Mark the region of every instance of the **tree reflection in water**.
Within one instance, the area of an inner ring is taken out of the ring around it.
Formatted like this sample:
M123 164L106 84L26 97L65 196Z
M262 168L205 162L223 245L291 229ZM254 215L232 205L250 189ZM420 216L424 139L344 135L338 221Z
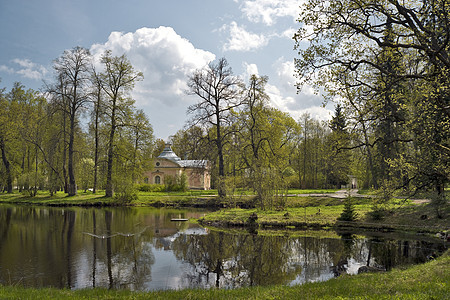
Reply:
M286 235L265 235L260 232L207 230L188 222L170 222L172 218L200 217L202 213L194 211L146 208L54 208L0 205L0 284L18 284L35 287L83 288L94 287L139 290L197 287L206 288L210 287L229 288L244 286L278 284L298 284L311 281L325 280L344 273L356 274L360 267L367 266L389 269L396 265L424 262L430 253L442 251L447 246L438 240L397 237L377 235L366 238L358 237L352 233L340 233L340 238L316 238L305 232L293 237ZM331 234L323 231L323 236Z

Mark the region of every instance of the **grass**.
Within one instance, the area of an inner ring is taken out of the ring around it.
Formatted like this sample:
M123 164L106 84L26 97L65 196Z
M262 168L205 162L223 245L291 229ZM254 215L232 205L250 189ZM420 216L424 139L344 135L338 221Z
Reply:
M390 203L383 218L379 220L373 220L369 214L372 210L371 199L357 198L353 199L355 210L358 216L356 222L343 222L337 220L344 209L344 204L340 199L328 198L306 197L294 197L289 199L285 209L272 210L229 208L209 213L200 220L201 224L219 226L243 226L248 225L249 218L252 214L256 214L258 218L256 222L257 226L265 228L276 227L313 228L348 227L381 230L399 230L434 233L438 231L447 231L449 227L449 223L448 218L438 218L432 205L424 204L417 205L409 201L402 201L394 198ZM450 215L450 209L447 205L446 215Z
M258 215L257 225L266 228L275 227L298 228L325 228L339 226L355 227L392 230L393 228L403 230L433 232L449 229L449 223L447 218L437 218L433 207L427 204L415 205L409 200L393 199L390 203L386 216L381 220L374 221L367 216L371 209L372 198L357 198L353 199L358 217L357 222L344 223L336 221L344 209L343 200L324 196L317 197L296 195L312 192L322 194L324 190L290 190L289 194L297 196L285 197L286 204L284 209L278 208L272 210L244 209L238 208L251 206L253 196L243 196L231 201L225 200L218 202L215 190L205 191L195 190L186 192L138 192L138 198L128 203L119 202L115 199L105 197L103 190L96 193L79 191L78 195L69 197L61 191L50 197L48 192L39 191L36 197L31 197L15 192L11 194L0 193L0 203L66 206L75 205L87 206L92 205L97 206L120 205L143 206L194 207L228 207L221 210L207 214L201 221L204 225L213 224L229 226L242 226L246 224L250 215L254 213ZM448 205L445 215L450 214ZM327 190L331 192L336 190Z
M0 286L0 299L7 299L447 299L450 292L449 284L450 278L450 272L448 268L450 264L450 255L448 250L443 256L424 264L412 266L406 269L395 269L386 273L363 274L355 276L348 275L322 282L309 283L295 286L282 286L284 285L250 287L234 289L193 289L144 292L135 292L124 290L89 289L77 290L62 290L50 288L35 289L16 286Z

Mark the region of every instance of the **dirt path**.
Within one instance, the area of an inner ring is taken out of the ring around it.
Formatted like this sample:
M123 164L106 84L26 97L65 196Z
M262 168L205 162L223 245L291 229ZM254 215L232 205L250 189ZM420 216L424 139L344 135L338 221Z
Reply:
M370 198L374 197L374 195L366 195L358 194L358 190L356 189L346 190L348 189L345 189L337 191L335 193L315 194L297 194L297 196L301 196L305 197L309 196L314 197L328 197L342 199L348 198L349 193L351 197Z

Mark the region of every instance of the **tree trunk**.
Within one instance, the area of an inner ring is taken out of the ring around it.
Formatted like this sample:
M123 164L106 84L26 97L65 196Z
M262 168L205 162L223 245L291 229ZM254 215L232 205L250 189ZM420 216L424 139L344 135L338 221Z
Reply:
M94 174L93 189L93 193L96 193L97 186L98 168L98 143L99 145L98 136L98 112L96 112L95 131L95 141L94 160Z
M70 122L69 144L68 147L68 171L69 179L68 192L68 196L73 196L77 194L77 187L75 179L74 168L74 158L73 160L74 152L74 146L75 124L75 115L71 115Z
M217 135L216 145L217 145L219 164L219 177L218 192L218 196L221 198L227 197L226 196L225 184L224 179L225 179L224 172L224 166L223 149L221 133L221 126L220 122L219 113L216 114L217 121L216 125Z
M66 158L67 154L66 145L66 112L63 112L63 152L62 167L64 182L64 192L67 193L68 193L68 181L66 163Z
M115 132L116 126L115 114L116 110L116 101L114 98L113 103L111 118L111 128L108 146L107 163L107 169L106 188L106 192L105 190L106 197L113 197L113 186L112 179L113 161L114 139Z
M12 193L12 179L10 163L6 155L5 146L3 138L0 138L0 145L2 156L2 160L5 167L6 177L6 189L7 193Z

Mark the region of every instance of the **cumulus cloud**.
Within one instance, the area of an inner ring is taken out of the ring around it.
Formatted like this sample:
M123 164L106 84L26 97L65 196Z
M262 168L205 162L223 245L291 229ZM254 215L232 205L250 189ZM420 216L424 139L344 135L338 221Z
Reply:
M329 120L332 111L327 108L322 107L322 102L323 100L320 95L316 95L312 87L304 87L300 93L298 93L295 85L296 79L294 75L295 69L294 61L285 60L282 56L273 65L276 76L270 80L272 84L267 84L266 91L270 97L272 105L279 110L290 113L293 118L298 120L301 115L307 112L313 117L320 120Z
M12 74L18 74L27 79L40 80L44 78L48 72L47 68L41 65L34 63L28 59L19 59L17 58L12 60L12 63L15 64L12 68L4 65L0 65L0 71L5 72Z
M259 75L258 66L255 64L250 64L246 62L244 62L243 65L244 71L245 69L244 80L248 81L247 80L253 75Z
M226 51L248 51L255 50L268 44L269 38L262 35L255 34L249 32L243 27L238 26L236 22L232 21L230 25L226 25L222 27L222 31L223 30L229 31L230 37L224 45L223 50Z
M215 55L210 52L195 48L191 42L177 34L171 27L162 27L156 28L141 28L132 33L112 32L105 43L92 45L90 51L98 63L105 50L111 50L113 55L121 55L125 53L134 68L144 73L144 80L137 84L132 95L138 107L143 107L155 129L156 136L166 138L176 130L182 128L184 119L173 117L177 115L184 115L188 105L192 103L192 99L184 94L188 77L195 70L203 67L215 59Z
M300 10L299 6L301 5L303 1L293 0L244 0L240 6L241 11L243 12L250 21L257 23L263 23L269 26L275 24L278 18L285 17L290 17L295 20L298 16Z

